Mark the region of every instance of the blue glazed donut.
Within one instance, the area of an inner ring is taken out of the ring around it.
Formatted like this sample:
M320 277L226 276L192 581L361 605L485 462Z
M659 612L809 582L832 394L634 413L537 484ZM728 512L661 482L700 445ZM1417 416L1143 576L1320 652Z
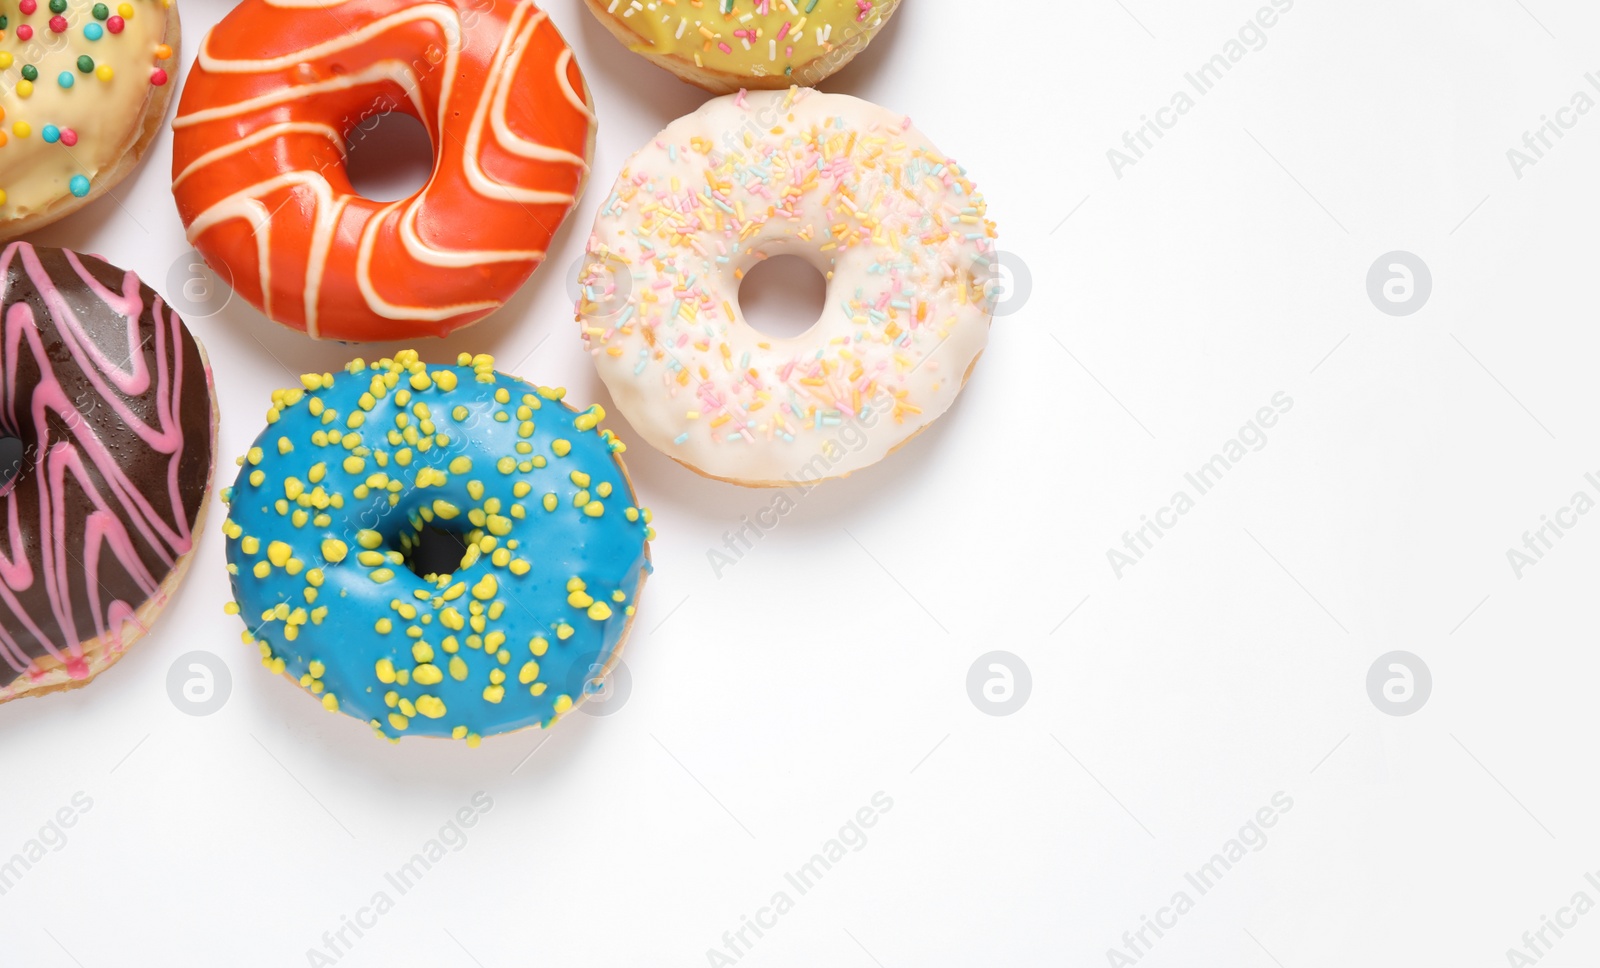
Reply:
M330 709L363 719L384 736L448 736L469 742L536 724L547 727L577 704L618 654L634 615L636 599L649 572L650 512L637 506L615 436L599 427L601 407L575 412L555 391L494 371L492 357L462 355L455 366L428 366L411 350L369 365L356 359L339 374L305 374L302 387L276 391L265 429L244 459L235 486L224 490L226 551L234 599L226 610L243 615L246 642L258 645L264 665L297 681ZM408 565L430 528L458 534L466 553L453 573L418 575Z

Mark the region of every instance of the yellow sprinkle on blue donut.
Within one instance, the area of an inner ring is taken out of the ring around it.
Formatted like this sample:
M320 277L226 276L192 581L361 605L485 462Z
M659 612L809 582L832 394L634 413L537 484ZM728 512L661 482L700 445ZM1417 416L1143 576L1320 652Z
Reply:
M409 349L375 362L353 361L338 374L305 374L297 386L274 392L264 432L241 460L238 479L223 494L230 511L223 527L235 611L247 620L246 641L258 648L264 667L299 681L327 709L366 721L384 737L449 736L476 745L480 738L535 725L548 726L581 700L618 649L649 570L650 515L636 503L602 407L577 410L563 402L564 390L535 386L495 370L490 356L461 354L454 366L429 365ZM447 573L418 574L411 566L419 546L439 539L443 531L460 543L461 561Z

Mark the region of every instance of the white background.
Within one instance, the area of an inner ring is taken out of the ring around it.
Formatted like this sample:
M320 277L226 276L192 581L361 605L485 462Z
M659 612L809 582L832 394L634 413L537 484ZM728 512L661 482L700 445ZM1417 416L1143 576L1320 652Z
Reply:
M1257 2L1166 0L1010 4L911 0L855 64L823 86L900 109L968 168L989 198L1003 246L1032 270L953 413L885 464L806 494L738 565L715 575L706 552L774 497L702 480L637 442L626 455L643 500L657 511L656 568L625 655L633 690L619 711L467 747L413 739L392 747L262 671L229 616L217 505L187 583L148 639L89 689L0 707L0 859L17 850L80 790L94 800L66 840L0 898L7 966L302 965L372 894L479 790L494 800L462 849L443 860L337 964L699 966L878 790L895 804L852 852L755 944L741 966L901 967L1098 965L1280 790L1294 807L1138 964L1153 966L1492 966L1570 900L1600 863L1594 820L1597 514L1586 518L1519 579L1505 555L1599 470L1593 293L1600 111L1517 178L1505 153L1600 70L1600 11L1574 0L1303 0L1142 160L1116 177L1106 153L1253 17ZM609 183L630 152L705 96L626 52L574 0L550 0L550 12L577 51L602 119L593 185L536 278L496 317L422 350L431 359L489 350L510 370L610 406L577 339L565 276ZM301 373L400 348L315 345L235 302L189 323L210 350L222 408L221 477L260 429L269 391ZM33 240L99 252L171 290L191 260L169 192L170 144L164 137L118 192ZM1294 409L1136 565L1117 577L1106 556L1280 390ZM1413 251L1433 270L1432 298L1413 316L1381 314L1366 294L1367 269L1389 250ZM1391 650L1415 652L1433 672L1433 695L1414 716L1386 716L1367 695L1367 668ZM214 716L189 717L167 695L168 668L191 650L213 651L233 670L232 696ZM1031 669L1032 696L1014 716L986 716L967 695L968 667L994 649L1015 653ZM1578 966L1600 957L1600 911L1582 917L1539 965ZM224 2L183 0L187 61Z

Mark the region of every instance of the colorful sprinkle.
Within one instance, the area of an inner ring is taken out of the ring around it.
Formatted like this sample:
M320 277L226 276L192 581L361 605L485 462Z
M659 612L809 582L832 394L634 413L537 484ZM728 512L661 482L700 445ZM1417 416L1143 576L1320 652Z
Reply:
M871 39L898 5L877 0L833 0L819 13L817 0L718 0L713 4L699 0L610 0L608 10L612 24L630 29L653 52L736 75L757 78L777 76L795 77L805 84L815 84L842 65Z
M989 331L979 267L993 263L996 230L972 181L898 115L848 98L796 88L719 99L670 126L628 164L596 217L578 307L582 336L615 398L651 411L649 419L635 419L657 446L712 476L759 481L840 476L880 458L887 449L946 409ZM787 340L767 340L738 313L735 303L744 272L770 256L796 250L823 267L833 296L813 335ZM834 428L872 409L881 414L875 449L852 445ZM620 266L628 291L610 301L589 295L610 283L592 267Z

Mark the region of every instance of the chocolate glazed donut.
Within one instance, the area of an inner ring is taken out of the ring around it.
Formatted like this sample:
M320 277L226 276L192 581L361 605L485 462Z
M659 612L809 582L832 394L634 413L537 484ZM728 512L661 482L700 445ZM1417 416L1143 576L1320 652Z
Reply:
M13 242L0 253L0 433L21 440L24 451L20 468L0 492L0 701L83 685L110 665L146 630L187 568L210 484L216 417L210 375L202 350L169 305L134 275L87 255Z

